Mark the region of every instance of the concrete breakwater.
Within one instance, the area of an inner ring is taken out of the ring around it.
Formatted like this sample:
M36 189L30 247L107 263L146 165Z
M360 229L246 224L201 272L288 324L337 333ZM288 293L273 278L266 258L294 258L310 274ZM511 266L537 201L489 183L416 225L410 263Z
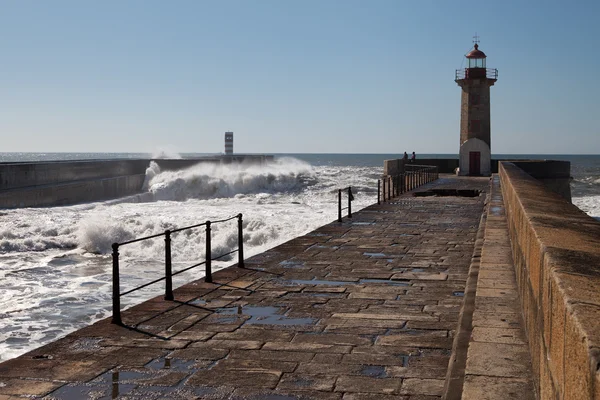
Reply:
M57 206L104 200L133 195L142 191L146 171L151 161L155 161L162 170L179 170L201 163L237 163L260 164L272 160L273 156L257 155L236 155L232 156L220 156L189 159L154 159L62 161L44 162L0 163L0 208L11 208Z

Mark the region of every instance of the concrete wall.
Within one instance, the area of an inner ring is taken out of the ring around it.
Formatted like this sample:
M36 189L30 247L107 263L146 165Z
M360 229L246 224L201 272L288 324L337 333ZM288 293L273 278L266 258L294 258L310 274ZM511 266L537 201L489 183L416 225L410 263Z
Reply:
M501 162L500 175L518 284L533 364L534 375L540 399L600 399L600 222L588 216L513 163Z
M56 184L13 189L0 191L0 208L16 208L50 206L59 206L112 199L135 194L141 191L145 178L145 173L125 176L61 183Z
M270 162L274 157L261 155L231 155L189 159L173 159L107 160L71 161L66 162L0 163L0 208L10 208L52 206L57 206L112 199L140 193L144 182L145 172L151 161L155 161L162 170L174 170L183 169L199 163L245 163L252 164Z
M139 174L144 174L150 160L94 160L88 161L13 163L0 163L0 190L37 186L85 180L106 178Z

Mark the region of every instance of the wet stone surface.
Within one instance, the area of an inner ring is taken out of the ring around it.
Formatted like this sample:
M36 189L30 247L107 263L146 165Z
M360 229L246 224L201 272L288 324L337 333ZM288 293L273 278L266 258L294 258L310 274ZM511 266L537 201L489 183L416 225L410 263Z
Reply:
M20 358L0 363L0 382L39 382L14 390L14 384L0 385L0 395L26 395L51 399L122 398L149 399L284 399L401 398L422 396L430 400L440 397L462 302L462 298L485 197L436 196L414 197L409 193L397 199L353 213L354 218L332 223L246 260L246 268L230 267L213 273L213 283L196 281L175 290L175 301L169 302L159 297L121 312L125 326L112 325L107 318ZM448 177L430 187L486 191L489 179ZM33 355L48 356L41 360Z

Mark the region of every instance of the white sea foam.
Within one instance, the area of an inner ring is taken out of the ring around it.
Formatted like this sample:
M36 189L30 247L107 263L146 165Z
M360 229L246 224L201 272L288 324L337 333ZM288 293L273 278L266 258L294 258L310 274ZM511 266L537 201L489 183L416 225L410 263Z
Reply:
M600 195L591 195L593 196L573 197L571 202L580 209L585 212L589 215L597 219L600 219Z
M337 217L337 188L352 185L356 187L353 209L357 210L376 201L376 178L381 172L381 168L337 167L314 167L289 157L266 166L200 165L181 171L161 172L157 165L151 164L147 171L148 193L129 198L67 207L18 209L3 211L0 235L0 360L11 358L108 315L111 307L111 243L161 233L166 230L224 218L243 213L245 254L249 257L331 221ZM123 291L161 276L164 268L164 239L159 238L123 246L119 249L122 269L121 287ZM201 227L172 235L173 266L176 270L204 260L205 229ZM212 226L212 255L216 256L237 249L237 220ZM124 308L161 293L164 287L160 283L122 298ZM203 270L194 269L178 276L174 282L176 286L201 277ZM235 261L236 253L215 264L214 268L219 269Z

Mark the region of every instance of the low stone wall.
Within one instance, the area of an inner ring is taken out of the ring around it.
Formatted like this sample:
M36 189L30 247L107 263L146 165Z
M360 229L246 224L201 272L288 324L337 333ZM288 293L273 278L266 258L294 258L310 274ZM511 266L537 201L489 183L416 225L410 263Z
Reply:
M499 168L517 278L533 364L534 377L541 399L600 399L600 223L588 216L513 163L501 162Z

